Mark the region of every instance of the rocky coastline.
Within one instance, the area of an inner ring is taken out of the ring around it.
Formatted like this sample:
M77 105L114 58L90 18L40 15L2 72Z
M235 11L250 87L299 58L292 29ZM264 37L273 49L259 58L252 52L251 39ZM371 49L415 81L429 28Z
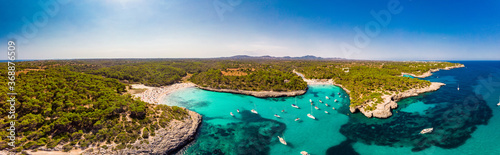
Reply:
M354 107L350 107L351 114L356 112L359 111L369 118L373 117L380 118L387 118L391 116L392 116L392 114L391 110L396 108L399 106L396 102L402 99L413 96L417 96L422 93L435 91L439 89L441 86L445 85L444 83L434 82L432 82L429 86L422 88L416 89L412 89L402 92L398 93L394 93L390 95L384 95L382 96L383 102L376 105L376 109L371 111L368 111L363 108L366 106L371 106L375 103L373 102L369 102L365 104L358 106Z
M462 64L459 64L459 65L447 67L440 69L432 69L420 75L417 75L409 73L401 73L401 76L406 75L408 75L419 78L424 78L434 75L431 73L436 72L440 70L448 70L456 68L461 68L466 66Z
M224 92L229 93L240 94L249 95L261 98L274 97L289 97L301 95L305 94L307 92L307 88L306 90L301 90L285 92L275 91L254 91L242 90L224 89L220 89L207 87L203 87L198 85L195 86L199 88L205 90L217 92Z

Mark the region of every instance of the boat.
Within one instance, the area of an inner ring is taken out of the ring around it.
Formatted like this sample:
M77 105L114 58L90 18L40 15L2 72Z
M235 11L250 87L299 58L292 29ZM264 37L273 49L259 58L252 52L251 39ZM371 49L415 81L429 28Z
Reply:
M310 99L310 102L313 103L312 99Z
M238 108L237 110L238 114L240 112Z
M252 109L251 112L255 114L259 114L258 113L256 110Z
M334 102L338 102L337 98L336 100L335 98Z
M324 103L320 100L319 101L320 103Z
M231 111L230 114L230 115L234 117L234 115Z
M277 136L278 137L280 142L285 145L287 145L287 143L284 139L284 138Z
M459 83L457 89L459 92Z
M329 105L325 103L325 106L329 106Z
M341 95L338 96L341 98Z
M325 96L325 99L329 99L329 97L327 96Z
M307 114L308 117L312 119L316 119L315 118L312 114L312 104L311 107L311 113Z
M294 104L290 105L295 108L299 109L300 108L296 105Z
M320 110L319 109L316 105L315 108L316 110Z
M303 155L311 155L309 153L305 151L301 151L300 154Z
M296 118L295 121L299 121L300 119L301 118Z
M307 114L308 117L312 119L314 119L316 118L312 115L310 114Z
M499 104L498 102L497 106L500 106L500 96L499 98Z
M423 129L420 133L421 134L425 134L429 133L433 131L433 128L425 128L427 129Z
M340 92L338 92L338 95L340 95Z
M333 107L332 108L333 110L337 110Z
M324 112L327 114L330 112L326 111Z
M278 118L280 118L280 116L276 114L274 116Z

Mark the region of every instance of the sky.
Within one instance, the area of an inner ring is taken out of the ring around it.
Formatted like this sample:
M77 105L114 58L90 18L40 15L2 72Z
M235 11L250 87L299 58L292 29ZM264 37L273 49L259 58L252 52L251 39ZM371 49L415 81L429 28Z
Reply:
M15 39L18 59L72 59L95 58L207 58L240 55L260 56L264 55L279 56L296 56L313 55L323 57L336 57L352 59L387 60L500 60L500 1L494 0L475 1L469 0L348 0L308 1L302 0L121 0L0 0L4 4L0 5L0 42L0 49L7 49L8 40Z

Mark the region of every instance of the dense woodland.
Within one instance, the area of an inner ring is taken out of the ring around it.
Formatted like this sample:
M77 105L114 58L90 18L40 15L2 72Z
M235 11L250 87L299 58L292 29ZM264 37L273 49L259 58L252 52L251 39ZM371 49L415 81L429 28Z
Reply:
M106 142L100 147L107 147L106 144L114 143L121 144L116 149L122 149L126 147L130 147L129 143L144 139L153 134L156 129L166 126L171 119L181 119L188 115L186 111L178 107L170 107L162 105L153 105L134 99L129 95L122 95L126 86L115 79L71 71L66 67L51 67L43 70L21 73L17 76L16 85L17 100L16 109L16 130L17 134L16 151L20 151L24 149L35 149L42 146L52 148L58 145L64 145L63 150L67 151L75 147L85 148L92 145L98 147L100 142ZM0 127L5 129L10 124L7 115L10 104L6 103L7 98L6 94L8 90L1 86L0 93L0 117ZM5 86L7 81L6 70L1 70L0 84ZM0 150L8 147L6 139L2 138L0 142ZM8 134L6 130L0 130L0 136L5 138ZM4 63L2 68L6 68Z
M35 149L42 146L50 148L63 144L66 151L76 147L85 148L89 146L98 146L101 141L105 145L114 142L121 145L115 149L130 147L129 143L138 140L142 141L155 132L158 128L163 127L172 119L180 119L186 116L186 111L181 108L147 104L124 94L127 83L141 83L151 86L161 86L179 82L183 79L205 87L260 91L284 91L303 90L307 88L307 84L298 76L291 71L295 70L304 74L306 78L321 79L332 79L338 84L342 85L351 91L351 106L361 105L369 101L380 102L383 94L395 93L413 88L427 87L431 82L414 78L402 77L401 72L419 75L431 69L441 68L457 65L452 63L424 62L355 61L297 60L277 60L255 59L242 60L212 59L124 59L120 60L74 60L18 62L17 67L19 74L16 81L18 104L16 105L17 117L16 127L18 132L16 150L29 149ZM8 87L0 87L0 127L5 128L9 125L7 121L7 114L9 107L6 94ZM0 68L0 84L6 86L7 78L6 63L1 63ZM3 137L0 141L0 150L7 148L7 142ZM5 137L8 133L4 130L0 130L0 136ZM365 110L374 110L374 106L365 108Z

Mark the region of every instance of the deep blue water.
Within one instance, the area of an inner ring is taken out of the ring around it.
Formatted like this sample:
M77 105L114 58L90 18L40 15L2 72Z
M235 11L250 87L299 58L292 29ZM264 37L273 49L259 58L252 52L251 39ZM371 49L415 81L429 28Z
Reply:
M393 116L387 119L367 118L360 113L352 114L348 112L349 99L340 88L333 86L311 86L307 93L301 96L263 99L242 95L206 91L195 88L189 88L173 93L165 98L164 104L182 106L202 114L204 118L197 140L183 150L178 154L297 154L301 151L306 151L314 155L319 154L379 154L383 155L396 154L500 154L500 107L495 105L499 102L500 92L500 61L464 61L466 68L461 68L436 72L432 76L424 79L434 82L442 82L447 84L436 91L405 99L398 102L399 107L393 110ZM423 135L419 134L420 130L433 126L434 132ZM288 143L287 147L278 142L277 136L284 137ZM309 103L309 99L313 100L320 110L312 109ZM312 112L318 120L307 119L306 114ZM293 109L290 105L296 103L302 109ZM250 109L256 109L260 115L250 113ZM275 118L273 114L278 114L282 118ZM330 106L319 103L320 99ZM302 118L299 122L294 121L295 118ZM233 112L235 117L230 116L228 112ZM240 113L236 113L236 109L240 109ZM324 96L330 96L329 101ZM333 102L334 98L340 102ZM284 109L285 113L280 112Z

